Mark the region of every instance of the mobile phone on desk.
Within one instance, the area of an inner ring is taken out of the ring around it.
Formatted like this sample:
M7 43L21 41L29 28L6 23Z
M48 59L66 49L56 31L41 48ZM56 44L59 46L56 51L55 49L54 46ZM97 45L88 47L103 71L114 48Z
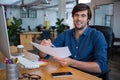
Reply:
M54 77L60 77L67 76L71 76L73 74L70 72L57 72L55 73L51 73L51 76Z

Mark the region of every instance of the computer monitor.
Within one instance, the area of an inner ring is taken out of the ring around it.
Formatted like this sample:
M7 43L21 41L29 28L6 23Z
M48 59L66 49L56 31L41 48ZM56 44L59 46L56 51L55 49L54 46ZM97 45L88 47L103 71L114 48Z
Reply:
M3 55L9 59L10 57L11 59L11 55L9 41L8 34L6 21L4 7L2 6L0 6L0 50L3 54Z

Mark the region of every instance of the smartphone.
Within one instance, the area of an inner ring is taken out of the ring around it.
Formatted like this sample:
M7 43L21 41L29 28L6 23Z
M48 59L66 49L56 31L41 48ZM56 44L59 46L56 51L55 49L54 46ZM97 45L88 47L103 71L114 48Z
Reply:
M50 74L54 77L58 77L67 76L71 76L73 74L70 72L58 72L56 73L52 73Z

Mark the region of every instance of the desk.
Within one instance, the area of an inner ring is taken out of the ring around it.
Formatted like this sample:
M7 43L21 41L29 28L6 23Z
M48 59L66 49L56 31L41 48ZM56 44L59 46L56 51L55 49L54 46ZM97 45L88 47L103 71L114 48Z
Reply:
M20 72L21 74L24 73L28 73L40 75L42 78L41 80L103 80L97 77L86 73L75 69L70 67L60 67L59 64L58 64L52 60L48 60L48 65L44 66L41 66L41 67L37 69L33 69L29 70L29 69L20 68ZM51 75L51 73L56 72L62 72L63 71L69 71L73 73L73 75L72 76L60 77L53 78ZM26 58L33 59L31 60L36 59L36 61L39 57L30 53L26 51L25 50L25 54ZM1 70L0 71L0 80L6 80L6 78L5 69ZM12 50L14 48L13 46Z

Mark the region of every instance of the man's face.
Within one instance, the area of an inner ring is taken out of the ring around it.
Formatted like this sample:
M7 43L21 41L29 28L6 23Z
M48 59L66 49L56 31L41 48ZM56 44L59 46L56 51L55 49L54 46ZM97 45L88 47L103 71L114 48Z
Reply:
M83 29L87 24L88 20L88 14L87 16L88 11L86 10L82 11L80 11L75 13L73 17L73 21L76 29L79 30Z

